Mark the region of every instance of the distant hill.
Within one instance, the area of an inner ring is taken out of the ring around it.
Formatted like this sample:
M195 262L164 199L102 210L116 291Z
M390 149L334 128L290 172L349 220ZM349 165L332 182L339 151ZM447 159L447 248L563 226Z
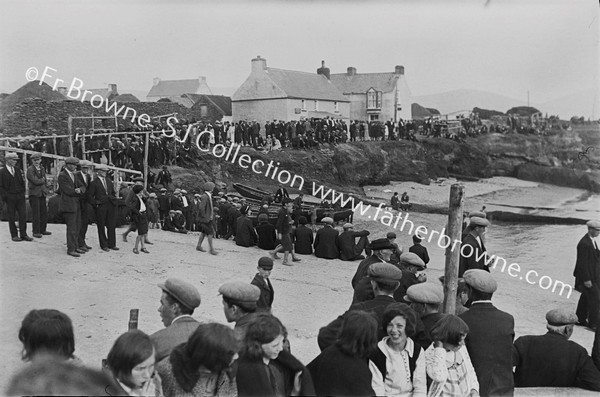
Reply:
M597 120L600 116L600 95L598 90L588 90L579 92L537 105L535 105L540 111L549 115L559 115L561 119L568 120L573 116L582 116L586 118L592 118Z

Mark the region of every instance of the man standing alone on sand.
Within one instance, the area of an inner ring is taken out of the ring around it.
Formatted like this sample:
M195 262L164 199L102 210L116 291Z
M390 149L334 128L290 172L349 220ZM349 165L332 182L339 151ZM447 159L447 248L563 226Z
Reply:
M200 234L196 249L199 251L205 252L205 250L201 247L205 237L208 239L209 251L212 255L218 255L213 246L213 237L215 232L215 228L213 220L213 209L212 192L215 186L213 182L206 182L203 187L204 191L201 197L198 222L199 224Z
M579 321L579 325L587 326L594 330L597 326L600 307L600 253L596 239L600 233L600 221L596 220L591 220L586 223L589 231L582 237L577 246L577 257L574 271L575 281L575 289L581 293L576 312Z

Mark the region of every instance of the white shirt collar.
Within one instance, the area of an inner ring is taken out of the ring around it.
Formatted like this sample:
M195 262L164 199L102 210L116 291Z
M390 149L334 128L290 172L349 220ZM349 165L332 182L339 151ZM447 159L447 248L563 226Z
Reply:
M175 322L179 319L187 317L192 318L194 318L190 315L188 314L185 314L178 316L173 319L171 324L173 324Z
M380 347L382 352L387 356L392 352L396 353L396 351L391 349L387 344L387 340L389 339L389 336L385 336L379 343L378 341L378 346ZM400 353L404 352L404 351L408 354L409 358L413 356L414 348L414 344L413 340L409 337L407 337L407 341L405 347Z

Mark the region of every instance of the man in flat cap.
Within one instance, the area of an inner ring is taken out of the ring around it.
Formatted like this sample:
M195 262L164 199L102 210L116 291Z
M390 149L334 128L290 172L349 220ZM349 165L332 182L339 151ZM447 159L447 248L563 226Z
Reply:
M18 154L10 152L5 154L5 165L0 171L0 196L7 206L9 230L13 241L32 241L33 239L27 235L26 211L25 196L25 182L22 170L16 166L18 159ZM18 215L19 229L15 226L15 211Z
M74 157L68 157L65 161L65 167L58 177L58 182L60 193L59 209L62 213L65 220L66 226L67 254L74 257L78 257L88 251L78 248L78 237L81 224L81 211L79 199L82 195L86 194L86 190L85 186L81 186L75 175L76 169L79 164L79 159Z
M280 241L280 243L270 254L273 259L278 259L277 253L282 252L284 253L282 264L288 266L294 265L289 260L289 256L291 252L293 262L297 262L301 260L294 254L291 236L291 223L292 223L290 215L292 210L292 200L284 197L282 200L282 206L278 214L277 225L276 223L277 236Z
M33 237L40 238L44 235L52 234L46 230L47 226L47 198L48 192L47 185L46 170L42 163L42 157L41 153L34 153L31 157L32 165L28 167L26 175L29 183L29 201L32 213L32 221Z
M580 240L577 246L577 257L574 271L575 281L575 289L581 293L576 312L580 325L588 326L594 330L598 325L598 319L600 307L600 252L598 246L597 238L600 233L600 220L591 220L586 223L588 231Z
M271 313L272 304L274 299L274 290L269 278L274 265L273 259L269 257L260 257L257 268L258 272L250 284L257 286L260 290L260 297L257 303L257 311L265 311Z
M78 248L81 250L89 251L92 247L88 245L85 240L89 222L88 210L89 192L89 185L91 181L90 168L93 164L89 161L85 160L81 160L79 164L80 166L80 171L76 172L75 175L78 185L86 188L86 194L82 194L79 198L81 217L81 222L78 234Z
M512 346L514 338L514 320L513 316L496 308L490 300L497 288L497 283L488 271L480 269L466 270L463 276L465 282L469 287L469 298L472 302L470 309L459 316L468 326L470 331L466 338L465 343L478 378L481 396L496 395L512 395L514 391L514 380L512 370Z
M113 182L107 175L108 167L103 164L97 164L95 167L97 175L89 185L89 200L96 211L96 221L100 247L103 251L118 250L116 246L116 217L117 199L114 188Z
M357 231L354 230L354 226L350 223L345 223L343 226L344 231L338 237L340 253L340 259L346 261L353 261L359 259L366 259L362 254L363 250L368 257L372 252L367 247L369 243L368 236L371 233L367 230ZM358 243L354 240L359 237Z
M381 262L389 262L394 246L385 238L372 240L368 247L372 250L372 254L359 263L355 275L354 275L351 282L352 286L355 291L354 296L353 303L360 302L358 301L372 299L371 295L363 298L364 299L358 299L357 290L358 285L362 278L366 277L371 264Z
M236 226L236 230L235 241L236 245L246 247L250 247L256 245L258 241L258 236L255 230L251 219L249 219L249 215L251 215L251 211L249 205L243 205L240 210L241 216L237 218Z
M420 257L426 266L429 263L430 259L429 257L427 248L421 245L422 239L417 235L413 235L412 238L413 242L413 246L409 247L409 252L413 253Z
M408 288L404 297L404 301L409 303L410 307L417 313L424 325L426 334L429 338L429 343L432 342L430 332L436 322L445 316L439 312L441 303L442 303L444 298L443 287L438 284L424 282L412 285Z
M486 263L487 255L486 249L484 243L484 236L490 223L484 218L476 217L472 217L470 222L470 231L462 241L460 252L459 272L458 277L463 277L464 271L471 269L481 269L489 272L488 263Z
M403 275L400 286L395 297L398 302L405 302L404 297L408 289L412 286L417 284L427 282L427 275L423 272L426 267L424 262L416 253L408 252L400 255L398 267L402 270Z
M252 314L256 312L257 304L261 294L258 287L249 283L239 282L229 282L222 285L218 290L223 298L223 305L225 317L228 322L235 322L234 330L239 341L244 340L245 332L252 319Z
M157 284L162 291L158 310L163 323L166 328L159 330L150 336L156 349L156 362L157 362L168 356L176 346L187 341L192 333L194 332L200 323L192 317L194 310L201 304L201 299L200 294L196 287L185 281L174 278L168 278L165 283Z
M205 250L201 247L205 237L207 238L210 255L218 255L213 246L213 239L216 229L213 221L214 215L213 207L212 192L215 186L213 182L206 182L203 187L204 192L200 199L198 223L199 223L200 233L199 239L196 248L199 251L205 252Z
M317 231L313 245L315 254L316 257L326 259L337 259L340 253L339 240L339 236L338 231L333 228L334 220L330 217L326 217L321 220L324 224L323 228Z
M595 366L585 347L569 340L573 332L574 325L578 320L576 314L565 309L553 309L546 314L548 332L544 335L530 335L519 337L513 344L513 363L515 367L515 387L577 387L589 390L600 391L600 372Z

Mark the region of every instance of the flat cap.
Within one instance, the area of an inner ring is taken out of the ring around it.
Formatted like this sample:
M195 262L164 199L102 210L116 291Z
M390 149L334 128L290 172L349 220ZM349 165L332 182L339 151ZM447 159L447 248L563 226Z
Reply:
M382 239L378 239L371 241L369 245L369 249L374 250L390 249L394 249L394 247L387 238L383 238Z
M174 194L178 194L182 192L181 191L179 188L176 188L174 192Z
M258 220L259 222L264 221L268 221L268 215L263 213L262 213L258 216Z
M104 171L108 170L108 167L104 164L98 163L100 164L95 164L94 168L96 169L94 170L104 170Z
M234 196L232 200L234 201L232 202L238 202L239 201L239 197L235 196Z
M587 228L600 229L600 220L590 220L585 224L589 227Z
M475 226L481 226L485 227L489 226L489 222L487 219L479 217L471 217L470 220L470 225Z
M206 182L203 186L203 190L206 191L211 191L215 188L215 184L212 182Z
M182 211L180 210L175 210L175 213L180 214L182 214Z
M394 265L388 263L382 262L378 262L371 264L368 270L368 274L371 278L376 281L399 281L402 277L402 271Z
M386 234L386 238L389 239L395 239L397 236L395 232L389 232Z
M256 303L260 296L260 289L254 285L248 283L235 281L237 282L229 282L222 285L221 286L218 291L220 294L232 301L244 304L249 304Z
M39 152L35 152L37 153L33 153L31 156L32 159L39 158L43 157L41 156L43 155Z
M228 201L224 198L222 198L218 201L221 203L224 203Z
M200 293L195 286L185 281L175 278L168 278L165 283L159 283L158 286L164 291L171 295L183 305L190 309L195 309L200 305L201 301Z
M405 252L407 253L403 253L400 257L400 265L409 266L416 266L422 269L426 268L426 264L424 262L419 256L412 252Z
M66 157L65 163L68 164L78 165L80 161L78 158L74 157L68 157L67 159Z
M270 270L273 268L274 262L272 258L268 257L261 257L258 262L258 267L262 268L266 270Z
M334 221L333 218L329 217L324 217L322 220L323 223L329 224L333 224Z
M354 227L353 224L349 223L345 223L343 226L344 230L345 229L353 228Z
M181 193L183 194L187 194L187 191L185 189L181 189Z
M165 192L168 190L166 188L162 188L161 187L160 192Z
M10 152L5 154L5 159L18 159L18 155L17 154L13 152Z
M194 197L200 197L202 196L198 193L196 193L195 192Z
M466 284L477 290L481 292L488 293L494 293L497 289L497 283L496 281L489 272L481 269L470 269L464 272L463 277Z
M412 285L408 288L404 297L404 301L410 302L430 304L438 304L442 302L444 298L443 287L438 284L430 283L425 282Z
M471 218L475 217L486 218L486 214L482 212L478 211L474 211L469 213L469 217Z
M546 313L546 319L549 325L558 326L573 324L578 323L578 318L576 314L568 309L561 308L559 309L555 309L551 310Z
M149 194L149 197L152 198L157 198L157 197L156 193L153 192Z

